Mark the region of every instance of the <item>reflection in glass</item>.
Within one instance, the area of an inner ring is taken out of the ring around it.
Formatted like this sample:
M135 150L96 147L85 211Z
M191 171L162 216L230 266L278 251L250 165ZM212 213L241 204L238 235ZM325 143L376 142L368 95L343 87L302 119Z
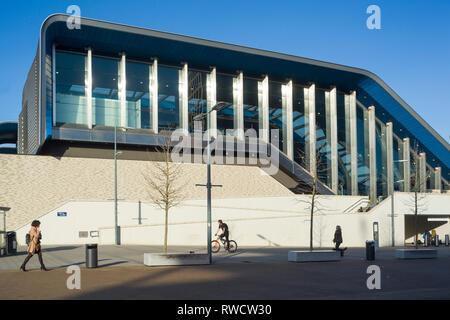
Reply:
M188 71L188 108L189 130L193 132L194 124L193 119L196 115L205 113L207 105L207 88L206 79L207 73L199 71ZM204 132L206 129L206 119L204 119L203 130Z
M120 126L120 102L118 99L118 85L119 61L115 59L96 57L92 57L92 65L93 89L92 93L93 119L93 124L103 126Z
M349 145L348 141L350 141L349 131L346 127L346 125L345 94L338 92L337 95L337 121L338 155L338 194L351 194L351 190L350 186L351 182L351 178L350 174L351 168L351 154L349 149Z
M127 61L126 66L126 85L127 89L126 96L127 106L128 126L134 128L151 129L151 101L149 87L149 80L151 69L151 65L147 64Z
M383 197L383 198L387 196L387 161L386 138L386 126L377 121L376 121L375 125L376 133L376 170L377 192L377 197Z
M243 89L244 87L244 131L245 131L251 128L255 130L259 137L259 114L258 91L258 81L253 79L244 78Z
M234 116L233 93L233 77L229 75L220 74L216 74L216 89L217 87L216 97L217 103L226 103L227 107L217 112L217 132L223 135L227 133L227 129L234 130Z
M332 183L331 178L331 152L330 141L327 140L327 121L326 117L325 94L325 90L317 88L316 87L315 94L316 125L316 155L318 160L317 167L317 174L319 179L330 187Z
M369 165L368 150L369 146L368 127L368 117L367 110L357 106L356 114L357 116L357 155L358 177L358 195L369 195L369 186L370 178Z
M271 135L271 129L278 129L278 135L279 147L282 151L286 153L287 149L284 140L284 136L283 131L286 126L286 118L283 114L282 101L282 84L270 81L269 82L269 142L274 138Z
M87 105L85 89L85 64L86 56L81 54L69 53L56 51L55 57L56 61L56 124L61 125L67 123L87 125Z
M305 154L306 124L305 110L304 93L304 87L295 85L293 87L293 129L294 151L294 160L305 168Z
M164 130L174 130L179 127L180 122L179 119L179 94L178 90L179 82L179 68L158 65L158 99L159 103L158 108L158 123L159 131Z

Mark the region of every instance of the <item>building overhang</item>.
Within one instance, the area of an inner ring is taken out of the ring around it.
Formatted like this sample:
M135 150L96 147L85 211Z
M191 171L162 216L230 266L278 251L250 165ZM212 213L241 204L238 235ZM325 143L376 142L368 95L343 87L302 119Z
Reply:
M63 14L56 14L47 18L42 25L40 43L40 73L43 74L45 66L45 58L51 51L52 44L55 43L59 46L81 51L88 47L92 47L95 54L117 55L121 52L125 52L131 58L150 61L155 56L163 63L178 65L186 61L192 67L206 69L210 66L215 66L218 72L235 73L238 69L248 75L260 77L264 74L269 74L271 79L283 82L290 79L296 82L305 83L314 82L318 87L327 88L335 86L341 91L348 92L355 89L359 101L366 106L375 105L377 117L384 122L393 122L395 132L399 138L409 137L417 140L421 144L420 151L428 154L427 158L434 167L442 167L442 176L448 180L450 176L450 145L383 81L377 76L367 70L279 53L158 31L85 18L81 18L81 29L69 29L66 24L68 16ZM41 76L41 106L45 106L45 79ZM47 135L51 135L47 129Z

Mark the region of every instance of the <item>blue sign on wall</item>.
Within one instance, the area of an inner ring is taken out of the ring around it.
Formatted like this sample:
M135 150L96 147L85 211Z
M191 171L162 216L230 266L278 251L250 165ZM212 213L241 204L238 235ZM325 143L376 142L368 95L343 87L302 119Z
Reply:
M57 212L57 216L60 217L66 217L67 216L67 212Z

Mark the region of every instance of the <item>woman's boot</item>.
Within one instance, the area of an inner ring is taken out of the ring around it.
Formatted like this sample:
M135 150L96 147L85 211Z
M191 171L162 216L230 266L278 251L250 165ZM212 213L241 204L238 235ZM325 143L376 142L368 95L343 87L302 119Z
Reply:
M23 272L28 271L25 268L25 266L30 259L31 259L32 255L33 254L28 253L28 254L20 268L20 270L25 271Z

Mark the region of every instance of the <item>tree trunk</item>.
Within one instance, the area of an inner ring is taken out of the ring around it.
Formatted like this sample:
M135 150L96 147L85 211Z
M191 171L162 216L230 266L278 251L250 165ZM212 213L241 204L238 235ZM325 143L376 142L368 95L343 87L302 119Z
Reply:
M169 211L167 206L166 205L165 212L165 226L164 241L163 252L166 253L167 253L167 249L168 235L168 211Z
M314 177L313 180L313 186L311 203L310 222L310 251L314 250L313 249L313 216L315 203L316 185L316 177Z

